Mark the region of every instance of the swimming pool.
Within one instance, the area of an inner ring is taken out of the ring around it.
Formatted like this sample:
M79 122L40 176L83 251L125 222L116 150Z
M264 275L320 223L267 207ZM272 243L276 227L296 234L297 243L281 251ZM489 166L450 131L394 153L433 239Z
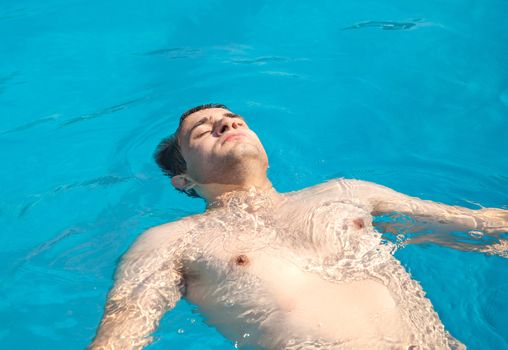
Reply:
M175 129L179 113L196 104L220 101L247 118L264 143L270 158L270 177L278 191L292 191L339 176L370 180L422 198L469 207L508 207L508 70L505 63L508 50L507 3L500 1L389 1L297 3L288 1L270 2L197 1L192 3L154 1L145 5L134 1L91 2L50 0L43 3L34 1L5 1L0 4L0 149L3 165L0 210L2 226L0 324L0 347L8 349L59 349L84 348L93 337L117 261L139 233L151 226L203 210L203 203L175 192L150 158L158 141ZM431 245L409 245L395 254L423 286L448 330L471 349L499 349L508 347L508 281L508 261L503 257L454 250ZM202 323L190 304L182 302L162 320L153 349L233 349L233 344Z

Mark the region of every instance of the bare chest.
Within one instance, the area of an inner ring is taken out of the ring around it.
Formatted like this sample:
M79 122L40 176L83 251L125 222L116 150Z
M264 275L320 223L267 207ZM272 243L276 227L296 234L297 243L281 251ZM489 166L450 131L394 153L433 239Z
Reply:
M347 281L355 263L358 271L362 271L371 259L366 252L375 251L379 245L379 238L372 228L370 215L344 204L335 202L325 204L314 210L302 210L302 207L294 206L287 210L281 210L278 215L250 213L235 213L228 217L218 217L210 219L201 227L200 236L196 239L185 263L185 275L187 297L199 305L246 305L261 300L276 307L287 309L294 303L295 296L307 292L310 285L313 288L330 281Z
M371 280L350 280L335 272L348 270L338 266L345 258L321 248L309 249L305 244L295 247L295 241L279 239L275 236L270 240L256 241L256 236L248 240L225 240L209 241L208 246L187 265L186 286L186 298L195 304L204 315L208 323L215 326L226 336L246 345L251 341L263 348L278 349L290 339L298 339L303 335L334 341L353 337L357 338L367 331L375 336L379 325L375 318L382 314L385 320L390 318L394 329L402 329L401 320L390 292L382 283Z
M206 217L197 228L183 265L186 297L205 315L206 322L215 326L227 337L245 345L258 345L262 348L278 349L290 339L298 339L302 334L332 342L348 339L399 339L402 343L414 329L407 328L414 313L427 324L439 324L430 304L422 295L421 287L414 282L390 253L389 248L381 244L380 236L372 227L370 215L361 209L347 204L331 201L318 204L299 203L270 212L255 212L241 211ZM427 305L422 311L413 309L410 305Z

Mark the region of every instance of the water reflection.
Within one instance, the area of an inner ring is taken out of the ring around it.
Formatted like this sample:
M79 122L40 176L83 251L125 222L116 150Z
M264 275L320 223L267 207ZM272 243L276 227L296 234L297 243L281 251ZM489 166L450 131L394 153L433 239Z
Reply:
M384 30L404 30L411 29L418 25L422 25L422 19L416 19L406 22L384 21L368 21L362 22L346 27L342 28L342 30L346 30L366 28L376 28Z

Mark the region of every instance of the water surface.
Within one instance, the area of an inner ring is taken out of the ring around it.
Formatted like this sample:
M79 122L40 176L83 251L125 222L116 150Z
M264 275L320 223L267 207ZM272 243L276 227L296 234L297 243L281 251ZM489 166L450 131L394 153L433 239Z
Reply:
M108 3L52 0L42 3L34 1L3 1L0 6L0 151L3 167L0 197L0 219L2 224L0 328L0 340L5 348L48 349L84 348L94 335L118 259L140 233L151 226L204 210L202 203L175 192L150 159L158 140L175 130L178 114L190 106L208 102L221 102L246 117L267 148L270 159L270 177L278 191L292 191L340 176L372 180L413 196L474 208L485 206L508 208L508 71L505 58L508 53L507 3L500 1L390 1L298 3L287 1L272 2L197 1L193 3L114 1ZM497 256L462 252L432 245L416 245L400 249L395 255L424 287L448 330L471 349L498 349L508 347L508 307L507 260ZM157 334L159 340L150 348L229 349L234 345L204 324L184 300L164 319Z

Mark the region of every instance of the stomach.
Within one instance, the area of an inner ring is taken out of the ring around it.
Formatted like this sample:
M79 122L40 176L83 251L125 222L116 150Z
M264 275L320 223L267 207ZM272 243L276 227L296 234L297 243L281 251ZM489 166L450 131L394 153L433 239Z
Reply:
M277 255L257 253L249 255L249 266L233 264L236 260L234 256L220 264L207 262L205 266L223 267L221 271L209 271L204 273L204 267L200 266L200 272L188 281L187 298L199 307L208 323L241 346L259 346L270 349L275 348L282 348L293 341L300 343L305 340L321 340L328 343L358 342L376 339L387 339L398 342L403 342L407 340L408 331L397 305L388 288L380 282L368 279L359 281L337 282L327 280L315 273L307 272L295 263L290 262L281 252Z
M371 340L375 339L380 340L388 338L394 341L406 341L408 337L408 330L400 312L399 308L387 287L375 280L366 280L338 283L320 280L322 281L313 281L299 291L294 293L294 307L288 314L289 321L294 328L304 329L324 339L335 342Z

